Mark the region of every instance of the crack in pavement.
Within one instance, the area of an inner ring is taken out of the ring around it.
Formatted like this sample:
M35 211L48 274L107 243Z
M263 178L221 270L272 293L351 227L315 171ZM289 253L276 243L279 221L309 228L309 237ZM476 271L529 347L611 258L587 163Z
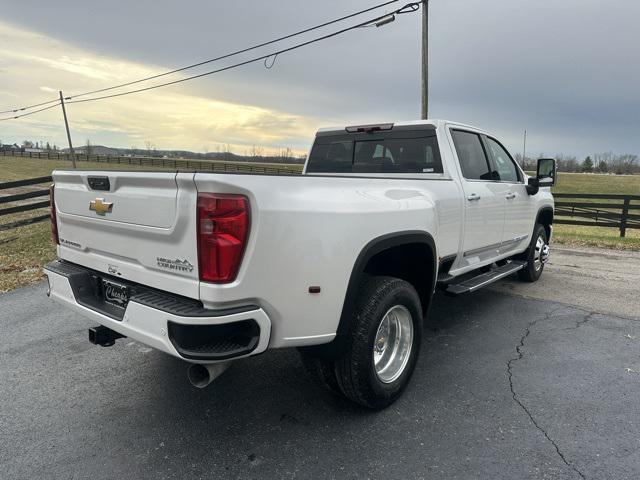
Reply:
M583 325L590 321L593 316L598 315L598 313L594 311L589 311L585 315L584 314L582 319L576 321L574 326L563 329L565 331L576 330L582 326Z
M523 350L526 338L530 335L531 330L538 322L549 320L553 317L555 313L562 309L558 309L546 314L545 317L536 319L528 324L524 333L520 339L519 343L516 347L517 357L509 359L507 363L507 371L510 389L513 399L518 405L527 415L532 423L554 447L557 454L565 465L570 468L579 475L582 479L586 480L585 476L579 469L569 462L556 443L542 427L537 422L529 410L518 397L515 390L513 382L513 373L512 368L514 363L522 359L524 355ZM575 328L588 321L594 312L589 312L582 321L578 321Z
M589 311L587 315L586 314L582 320L580 320L576 321L575 329L577 329L583 325L590 321L593 316L597 313L593 311Z

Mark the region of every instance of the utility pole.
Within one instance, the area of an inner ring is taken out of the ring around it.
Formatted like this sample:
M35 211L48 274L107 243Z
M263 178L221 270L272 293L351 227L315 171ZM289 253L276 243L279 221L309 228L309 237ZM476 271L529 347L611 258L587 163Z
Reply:
M421 111L421 119L428 119L428 0L422 0L422 59L421 82L422 87L421 90L422 94Z
M524 132L523 145L523 155L522 160L523 164L522 167L524 170L526 163L526 146L527 132L525 128Z
M62 109L66 130L67 135L70 154L72 162L73 168L76 169L76 163L75 156L72 144L70 133L64 101L63 92L59 90L60 97L60 101Z

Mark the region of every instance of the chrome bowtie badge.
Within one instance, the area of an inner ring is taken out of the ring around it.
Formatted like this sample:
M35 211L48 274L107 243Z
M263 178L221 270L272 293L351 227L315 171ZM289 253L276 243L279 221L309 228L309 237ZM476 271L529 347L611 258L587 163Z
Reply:
M95 212L100 215L104 215L111 212L113 207L113 202L105 202L104 198L97 198L94 200L90 201L90 205L89 209Z

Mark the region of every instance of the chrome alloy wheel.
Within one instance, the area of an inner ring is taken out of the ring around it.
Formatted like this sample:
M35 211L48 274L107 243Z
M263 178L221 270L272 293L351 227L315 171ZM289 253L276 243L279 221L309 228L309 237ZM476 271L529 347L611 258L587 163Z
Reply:
M373 347L373 361L376 374L380 381L384 383L391 383L400 377L404 370L410 357L414 335L412 315L407 308L401 305L395 305L387 311L380 322Z
M544 237L539 236L536 242L534 256L534 267L536 271L539 271L542 267L543 264L547 263L549 256L550 252L549 245L545 243Z

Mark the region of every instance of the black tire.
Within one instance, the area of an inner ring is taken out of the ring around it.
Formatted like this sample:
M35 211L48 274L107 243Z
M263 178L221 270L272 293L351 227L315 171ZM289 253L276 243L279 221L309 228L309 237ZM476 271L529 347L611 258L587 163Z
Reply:
M335 362L336 379L342 393L349 399L361 405L374 409L382 409L393 403L402 393L411 378L419 354L423 327L421 306L419 297L412 285L400 279L389 277L369 277L362 284L357 298L345 351ZM386 383L381 381L375 368L373 351L379 326L387 312L394 306L400 306L400 311L409 311L413 334L408 357L397 378Z
M525 259L527 263L524 269L518 271L518 276L522 281L531 282L536 282L540 277L544 269L544 263L540 262L537 266L536 258L538 254L537 249L538 240L542 239L543 244L547 245L548 240L545 227L541 224L536 224L528 250L527 250Z
M317 385L339 396L343 396L337 381L335 371L335 366L334 362L318 358L301 351L300 353L303 365L308 373Z

